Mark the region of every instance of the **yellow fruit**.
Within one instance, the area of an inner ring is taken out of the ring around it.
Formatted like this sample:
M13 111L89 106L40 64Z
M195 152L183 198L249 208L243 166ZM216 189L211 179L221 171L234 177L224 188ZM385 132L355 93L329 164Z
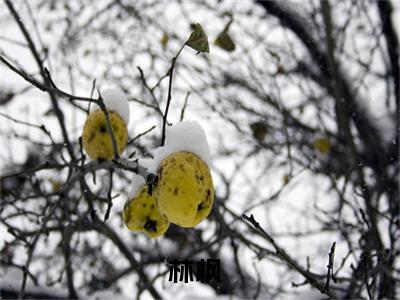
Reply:
M124 222L128 228L133 231L143 231L149 236L154 238L160 236L164 234L168 228L170 223L163 215L161 215L156 205L155 196L150 196L147 191L147 186L143 185L138 191L134 198L128 200L125 204L122 215Z
M290 175L286 174L283 176L283 179L284 185L287 185L289 182L291 178L290 179Z
M102 110L97 110L89 114L85 123L82 136L83 147L88 155L92 159L112 159L114 155L111 136L107 130L106 116ZM109 111L109 118L117 146L118 154L121 154L125 148L128 141L128 133L126 124L119 114L112 111Z
M59 192L61 188L61 183L59 181L50 179L50 182L52 186L52 191L55 192Z
M164 31L162 38L161 37L160 42L164 49L167 47L169 41L169 37L167 33L165 32Z
M181 151L171 154L162 161L158 171L158 182L155 191L157 205L161 213L167 217L169 221L183 227L194 227L209 215L214 201L214 188L212 178L208 166L196 155L190 152Z
M325 154L329 153L331 146L330 141L326 138L318 138L314 140L314 145L313 143L314 149L315 149L319 151L320 153Z

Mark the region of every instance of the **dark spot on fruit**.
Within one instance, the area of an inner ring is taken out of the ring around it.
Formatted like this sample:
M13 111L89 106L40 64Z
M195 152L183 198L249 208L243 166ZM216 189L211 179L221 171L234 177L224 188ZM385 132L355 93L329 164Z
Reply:
M211 192L210 189L207 189L206 202L210 196Z
M175 187L173 194L176 195L178 194L178 189L179 191L178 187Z
M204 205L202 201L197 207L197 211L199 211L203 209L204 207Z
M105 124L104 126L103 124L100 128L100 132L102 133L106 133L107 131Z
M157 230L157 221L155 220L153 220L149 218L147 218L146 223L144 225L144 229L147 229L145 230L156 232Z
M142 207L146 207L148 206L144 203L143 202Z
M201 175L200 180L203 181L204 177L202 176Z
M153 203L151 206L151 209L154 209L155 207L155 205Z
M207 189L206 196L205 200L200 203L197 208L198 212L199 211L207 207L206 204L210 201L207 199L209 199L211 192L209 189Z

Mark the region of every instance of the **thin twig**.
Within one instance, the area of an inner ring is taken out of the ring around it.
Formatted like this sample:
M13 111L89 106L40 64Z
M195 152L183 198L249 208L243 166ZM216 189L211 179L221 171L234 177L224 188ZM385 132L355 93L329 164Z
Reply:
M43 124L42 125L38 125L23 121L19 120L16 119L9 116L5 114L0 112L0 115L16 123L39 129L40 130L44 132L50 139L53 144L54 144L54 141L51 135L51 134Z
M112 197L111 192L112 194L113 173L113 169L110 169L109 174L109 187L108 191L107 200L108 204L106 213L104 217L104 221L105 223L108 219L111 211L111 209L113 205L112 201Z
M169 76L169 82L168 93L167 102L164 115L163 116L162 139L161 137L161 146L164 146L165 142L165 137L166 137L165 133L169 108L172 96L172 85L173 73L174 69L177 59L182 51L186 44L183 44L177 54L172 60L172 63L170 68L168 72Z
M93 98L94 90L95 92L96 83L96 79L94 79L92 83L92 87L90 95L91 100ZM87 112L88 115L90 112L90 110L92 102L89 102Z
M151 88L150 88L144 75L144 73L140 66L137 66L137 68L140 74L140 77L142 81L145 88L147 89L151 96L154 103L154 106L152 105L161 116L162 114L162 112L160 108L159 104L155 95L154 92L155 87Z
M151 128L139 134L133 138L128 142L128 145L132 144L134 142L141 137L147 134L156 128L156 125L153 125Z
M188 101L190 94L190 92L187 92L185 99L184 104L182 108L180 117L180 121L183 121L184 117L184 115Z
M317 281L310 273L305 270L279 246L277 244L274 240L260 225L254 218L252 213L249 218L246 214L242 214L242 218L253 226L256 231L268 241L271 243L275 250L277 256L286 262L290 268L296 271L302 275L314 288L318 289L321 293L326 295L332 298L337 298L333 293L329 291L325 291L324 286Z
M98 92L99 94L98 103L101 109L105 115L106 121L106 125L107 131L111 138L112 145L114 157L114 159L118 159L119 158L119 154L117 145L114 134L112 128L111 122L110 120L109 113L103 101L103 100L99 90Z
M10 0L6 0L6 4L11 14L18 25L28 44L32 54L33 55L38 66L43 80L45 84L43 85L50 87L50 89L47 90L48 92L61 130L67 150L72 160L76 162L76 159L72 145L71 145L64 121L64 116L61 110L60 110L58 102L56 98L53 90L51 90L51 84L49 77L47 75L46 69L43 65L43 63L30 35L23 22L22 23L22 19L17 12L14 7Z
M335 250L336 242L333 242L333 243L330 250L329 257L329 261L327 266L328 272L327 270L327 275L325 289L327 291L329 291L329 285L331 276L334 281L335 281L333 273L333 269Z

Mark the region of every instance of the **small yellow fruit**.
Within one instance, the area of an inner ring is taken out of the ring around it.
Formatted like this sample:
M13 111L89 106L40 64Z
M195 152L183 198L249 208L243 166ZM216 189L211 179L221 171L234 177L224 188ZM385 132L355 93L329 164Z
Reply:
M161 215L156 205L155 196L150 196L147 191L147 186L143 185L137 192L136 196L126 202L122 214L124 222L128 228L133 231L143 231L149 236L154 238L160 236L164 234L168 228L170 223L163 215Z
M313 145L316 150L323 154L327 154L330 152L331 146L329 139L325 138L318 138L314 140L314 144Z
M59 192L61 188L61 184L60 181L51 179L50 178L50 182L52 187L52 191L55 192Z
M106 116L102 110L97 110L89 114L85 123L82 136L83 147L88 155L92 159L112 159L114 155L111 135L108 133L107 129ZM128 141L128 133L126 124L120 115L110 110L109 115L110 123L112 128L118 150L118 154L121 154L125 148Z
M291 178L290 175L286 174L283 176L283 181L284 185L287 185L289 182Z
M165 32L164 31L162 38L161 36L160 42L164 49L167 47L169 41L169 37L167 33Z
M196 155L190 152L183 151L174 153L168 156L162 161L158 171L158 182L156 186L155 193L157 205L161 213L165 215L169 221L183 227L194 227L209 215L214 201L214 188L212 178L208 166Z

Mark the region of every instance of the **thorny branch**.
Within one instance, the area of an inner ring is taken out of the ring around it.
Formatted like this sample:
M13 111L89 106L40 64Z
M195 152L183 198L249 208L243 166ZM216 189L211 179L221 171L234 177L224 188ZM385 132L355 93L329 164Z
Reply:
M334 264L334 260L335 252L336 242L333 242L329 254L329 261L327 267L328 270L327 271L326 281L325 290L329 290L330 279L332 278L333 281L336 282L334 275L333 268Z
M308 272L301 267L291 256L286 253L286 251L281 248L275 241L259 224L254 218L252 214L248 217L247 215L243 214L242 216L244 220L248 222L274 247L276 254L279 258L283 260L287 263L289 267L293 269L302 275L312 286L318 290L323 294L325 294L331 298L337 298L335 294L328 290L325 290L323 285Z

